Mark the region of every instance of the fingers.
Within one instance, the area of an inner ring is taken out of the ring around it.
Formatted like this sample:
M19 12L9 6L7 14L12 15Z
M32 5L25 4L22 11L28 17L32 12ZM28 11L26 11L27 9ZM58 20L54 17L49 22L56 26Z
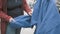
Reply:
M32 11L31 10L28 14L31 16L32 15Z
M15 22L15 21L12 17L11 19L10 17L9 22L13 22L11 21Z

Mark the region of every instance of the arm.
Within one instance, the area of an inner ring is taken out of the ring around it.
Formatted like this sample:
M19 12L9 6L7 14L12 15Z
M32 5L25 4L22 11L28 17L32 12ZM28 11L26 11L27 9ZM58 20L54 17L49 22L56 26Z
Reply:
M24 10L28 13L32 11L31 10L28 5L26 1L27 0L23 0L23 6Z
M7 21L11 18L11 17L4 13L3 11L2 4L2 0L0 0L0 18L2 18Z
M9 16L6 14L1 10L0 11L0 18L5 19L3 20L10 21L8 20L12 17L10 16Z

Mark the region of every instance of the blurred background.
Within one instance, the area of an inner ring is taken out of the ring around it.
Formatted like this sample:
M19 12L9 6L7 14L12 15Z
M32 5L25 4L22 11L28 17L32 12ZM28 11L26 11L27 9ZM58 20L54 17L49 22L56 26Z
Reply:
M57 7L58 7L60 13L60 0L56 0Z

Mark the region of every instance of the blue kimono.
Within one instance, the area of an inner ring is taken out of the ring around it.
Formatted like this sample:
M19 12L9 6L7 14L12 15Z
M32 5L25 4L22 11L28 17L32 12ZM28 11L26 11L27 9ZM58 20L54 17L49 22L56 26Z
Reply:
M12 22L10 23L11 24L11 28L12 26L15 26L16 28L19 28L19 27L32 27L33 25L36 25L36 29L34 34L60 34L60 15L59 12L56 6L55 1L54 0L37 0L36 4L34 5L34 10L32 16L21 16L14 18L16 20L16 22ZM13 23L14 25L12 25ZM17 22L17 23L16 22Z

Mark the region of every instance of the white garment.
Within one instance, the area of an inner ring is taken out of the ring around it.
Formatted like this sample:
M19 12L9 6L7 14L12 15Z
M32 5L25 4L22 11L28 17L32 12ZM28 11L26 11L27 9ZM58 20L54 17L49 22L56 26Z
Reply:
M21 29L21 33L19 34L34 34L34 33L36 26L32 27L34 28L23 28Z

